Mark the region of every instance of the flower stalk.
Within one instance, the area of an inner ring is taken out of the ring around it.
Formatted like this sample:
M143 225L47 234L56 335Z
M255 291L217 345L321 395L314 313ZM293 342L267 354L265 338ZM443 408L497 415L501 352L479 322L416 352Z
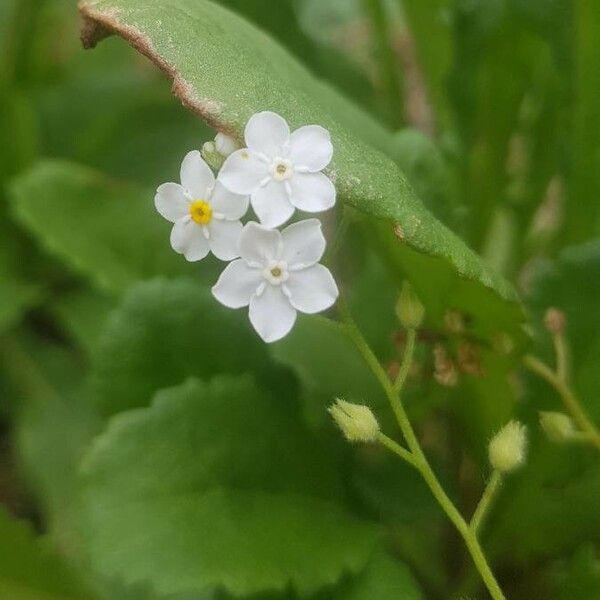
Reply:
M526 355L523 360L523 364L531 371L535 373L543 379L554 388L559 395L565 407L575 422L584 434L586 439L600 450L600 432L588 416L582 406L579 400L567 382L562 377L543 361L532 355Z
M377 437L381 443L401 458L414 466L420 473L438 503L463 539L478 571L490 594L494 600L506 600L504 595L489 565L475 533L460 513L444 490L429 463L421 447L407 414L401 399L402 389L412 362L415 344L416 331L410 328L407 332L407 343L399 373L394 383L390 381L384 369L356 324L344 299L340 297L338 304L342 325L382 387L395 415L407 445L407 450L381 434Z

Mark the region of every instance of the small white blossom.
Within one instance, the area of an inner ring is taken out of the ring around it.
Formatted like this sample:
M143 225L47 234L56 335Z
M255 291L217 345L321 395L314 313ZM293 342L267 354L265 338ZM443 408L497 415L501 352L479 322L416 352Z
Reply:
M492 438L488 450L490 463L494 469L503 473L507 473L512 471L524 464L526 458L527 436L527 431L525 426L517 421L510 421Z
M378 422L369 407L350 403L338 398L335 403L328 408L328 410L348 441L353 442L373 442L377 440L377 436L380 430Z
M213 173L198 151L192 151L187 154L182 162L180 174L181 184L173 183L165 183L158 187L155 199L156 210L166 219L174 224L170 238L173 249L184 256L189 261L197 261L203 259L210 251L221 260L228 261L238 257L238 241L243 227L240 221L248 209L248 197L231 192L215 180Z
M329 270L318 262L325 251L325 240L321 231L321 224L316 218L293 223L281 232L250 222L244 228L239 241L240 259L234 261L227 266L212 290L213 294L221 303L230 308L249 306L249 318L254 328L265 342L274 342L289 333L295 323L297 311L313 314L322 311L333 305L338 295L338 289Z
M235 139L223 133L220 132L216 134L214 142L216 151L223 156L227 157L240 148L240 146Z
M306 212L319 212L329 209L335 204L336 194L335 187L328 177L321 172L331 161L333 150L329 132L322 127L315 125L304 126L291 133L287 123L280 115L266 111L252 115L245 128L246 148L233 152L226 160L219 174L219 179L225 187L238 194L248 194L254 211L263 225L274 228L288 221L296 208Z
M577 436L577 430L571 418L567 415L563 413L542 411L539 415L540 419L540 423L545 433L552 442L558 443L562 443L574 440Z

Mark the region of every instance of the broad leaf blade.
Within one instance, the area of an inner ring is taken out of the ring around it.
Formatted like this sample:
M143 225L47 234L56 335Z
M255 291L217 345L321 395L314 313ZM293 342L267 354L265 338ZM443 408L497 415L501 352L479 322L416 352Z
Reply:
M402 244L449 263L455 275L493 290L484 310L501 300L510 302L504 309L513 324L522 318L515 293L508 283L491 270L450 231L425 210L396 164L384 153L391 149L391 137L363 113L329 87L316 79L275 42L235 14L206 0L86 0L79 6L84 17L83 40L88 48L110 33L118 33L163 69L174 81L174 92L186 106L217 128L241 138L245 122L257 111L270 109L283 114L293 127L317 122L331 131L335 149L334 160L328 174L334 179L340 196L347 204L375 217L398 225Z
M344 494L336 473L340 472L327 443L301 426L294 404L261 390L247 377L223 377L206 384L196 380L159 393L151 407L122 413L112 420L106 432L98 438L84 462L85 512L89 526L92 562L104 575L121 577L129 583L147 581L161 594L198 591L217 586L239 595L286 589L290 585L305 594L337 582L345 571L357 572L367 563L377 538L377 527L355 518L343 508Z

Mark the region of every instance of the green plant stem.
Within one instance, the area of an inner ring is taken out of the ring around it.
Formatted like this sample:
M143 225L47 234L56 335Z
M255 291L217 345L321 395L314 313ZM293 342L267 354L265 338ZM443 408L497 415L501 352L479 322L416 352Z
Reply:
M396 442L384 434L380 432L377 438L380 443L405 461L412 465L416 467L415 461L414 457L412 453L401 446Z
M553 387L559 395L565 407L573 419L579 427L589 438L590 442L600 450L600 432L584 411L579 400L567 383L545 363L536 357L530 355L526 355L523 360L524 365L530 370L538 375Z
M412 358L414 354L416 338L416 329L408 329L407 334L406 343L404 351L404 357L398 373L393 385L393 390L396 396L399 397L402 389L408 376L412 362Z
M557 334L553 336L553 340L556 357L556 374L563 382L568 383L569 379L569 354L567 342L564 334Z
M500 472L496 470L494 470L488 482L481 498L473 514L470 524L471 529L475 535L477 535L493 503L502 484L502 476Z
M383 368L354 321L344 300L340 298L338 305L341 317L346 331L381 385L389 401L412 456L412 464L418 469L433 495L447 516L454 525L462 537L481 576L489 592L494 600L506 600L498 584L476 536L450 499L439 482L424 453L421 448L403 405L400 396L401 388L405 378L397 385L398 379L392 384ZM404 354L399 376L411 366L414 344L407 344L407 350ZM406 460L403 449L402 458Z

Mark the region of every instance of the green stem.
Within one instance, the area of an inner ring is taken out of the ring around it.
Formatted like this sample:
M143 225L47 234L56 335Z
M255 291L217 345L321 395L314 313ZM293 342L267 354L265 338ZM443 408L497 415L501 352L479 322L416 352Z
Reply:
M505 596L501 590L488 563L476 536L450 499L442 487L422 450L400 398L401 388L406 376L397 385L398 379L392 384L383 368L354 321L344 300L340 298L338 302L339 311L347 333L380 383L389 401L410 451L412 458L412 464L418 469L433 495L440 505L442 509L461 535L482 578L489 592L494 600L505 600ZM399 375L409 368L412 361L413 344L407 344L407 351L404 355ZM404 450L402 458L407 459L404 455Z
M384 434L380 432L377 438L380 443L401 458L413 466L417 467L416 466L414 457L412 453L401 446L396 442Z
M408 376L412 362L412 358L414 354L416 338L416 329L408 329L404 353L404 357L397 376L394 382L393 389L396 396L399 397Z
M592 444L600 450L600 432L585 412L576 396L567 383L556 373L551 368L538 358L531 355L526 355L523 360L524 365L530 370L540 376L556 390L568 412L579 427L589 438Z
M502 476L500 472L495 469L491 477L488 482L481 498L472 517L470 524L471 529L475 535L477 535L493 503L502 484Z
M564 334L557 334L553 336L553 340L556 357L556 373L559 379L560 379L567 384L569 380L569 355L567 343Z

